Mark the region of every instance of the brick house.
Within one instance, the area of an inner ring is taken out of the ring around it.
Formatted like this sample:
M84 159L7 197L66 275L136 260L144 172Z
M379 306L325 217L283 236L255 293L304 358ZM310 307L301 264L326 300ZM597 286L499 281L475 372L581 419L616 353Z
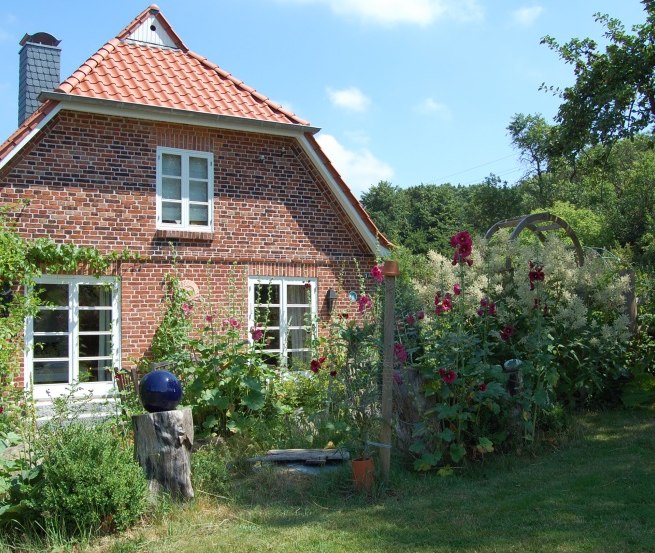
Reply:
M111 274L98 278L86 274L46 276L39 283L49 303L34 320L27 320L24 380L39 400L57 394L79 378L99 397L112 390L111 367L133 368L136 360L147 355L162 312L166 275L175 270L189 290L208 301L201 306L216 318L233 316L240 320L245 333L254 324L256 307L268 298L270 353L288 367L309 358L307 314L325 320L333 313L355 315L355 305L347 292L359 289L359 267L365 270L390 247L313 138L318 129L282 108L205 58L189 50L155 5L151 5L59 85L59 42L49 34L26 35L21 42L19 127L0 147L0 201L5 204L29 199L29 204L13 214L21 234L29 238L48 237L56 241L95 246L104 253L126 249L141 256L140 262L116 262Z

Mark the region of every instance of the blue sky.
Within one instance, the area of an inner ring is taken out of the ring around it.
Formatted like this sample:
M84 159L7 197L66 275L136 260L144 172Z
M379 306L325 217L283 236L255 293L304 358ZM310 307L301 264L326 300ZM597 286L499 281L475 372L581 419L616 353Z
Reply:
M472 184L493 173L512 184L524 173L505 129L514 113L541 113L549 120L555 115L559 99L539 90L541 83L563 86L572 82L572 71L538 41L548 33L563 42L571 38L589 36L602 40L602 27L594 22L594 12L610 13L629 27L646 19L639 0L160 0L157 5L187 46L321 129L317 139L357 196L382 179L402 187L428 183ZM63 80L149 4L132 0L93 1L63 0L0 1L0 134L2 142L16 127L19 41L25 33L48 32L61 39Z

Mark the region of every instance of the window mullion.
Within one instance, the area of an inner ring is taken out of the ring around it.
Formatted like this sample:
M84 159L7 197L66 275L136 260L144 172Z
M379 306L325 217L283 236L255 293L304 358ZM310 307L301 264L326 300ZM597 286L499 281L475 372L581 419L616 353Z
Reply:
M69 383L79 382L79 304L78 283L71 283L68 285L69 291L68 297L69 317Z
M181 191L182 201L181 205L182 215L182 224L183 228L188 228L190 225L190 211L189 196L190 192L189 185L189 154L184 154L179 157L181 157Z

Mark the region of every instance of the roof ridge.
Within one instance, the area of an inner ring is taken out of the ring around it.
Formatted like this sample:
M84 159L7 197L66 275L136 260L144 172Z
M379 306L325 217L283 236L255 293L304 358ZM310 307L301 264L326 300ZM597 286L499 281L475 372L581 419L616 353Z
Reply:
M249 93L259 100L264 102L270 107L293 119L302 125L310 125L309 121L303 119L285 108L280 104L273 101L268 97L259 92L254 88L246 84L244 81L240 80L204 56L189 49L186 53L207 67L215 71L221 76L229 80L237 86Z
M113 52L120 43L118 39L113 38L103 46L86 61L70 76L54 90L65 93L69 93L84 79L112 52Z
M165 28L165 29L179 48L187 53L189 49L172 27L161 11L158 5L154 4L151 4L133 19L116 37L118 40L123 41L140 25L144 22L147 17L152 13Z

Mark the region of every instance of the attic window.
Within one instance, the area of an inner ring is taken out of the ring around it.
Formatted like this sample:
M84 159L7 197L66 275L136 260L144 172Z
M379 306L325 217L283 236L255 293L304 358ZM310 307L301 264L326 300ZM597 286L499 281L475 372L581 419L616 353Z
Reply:
M160 147L157 151L157 229L170 229L203 232L211 231L213 224L213 155L209 152L202 152Z

